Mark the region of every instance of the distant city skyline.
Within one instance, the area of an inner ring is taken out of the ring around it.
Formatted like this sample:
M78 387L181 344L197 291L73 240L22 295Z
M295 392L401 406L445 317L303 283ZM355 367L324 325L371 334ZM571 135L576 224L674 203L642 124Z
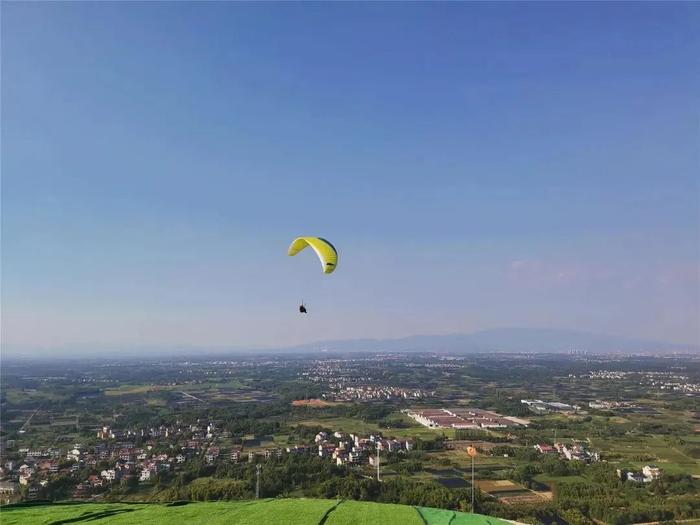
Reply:
M159 346L283 347L325 339L398 338L415 334L469 333L496 327L560 328L700 346L700 134L700 6L690 3L32 3L2 3L2 347L52 349ZM286 248L299 234L327 237L340 251L338 270L324 276L311 252L288 258ZM310 306L307 318L297 312L301 299Z

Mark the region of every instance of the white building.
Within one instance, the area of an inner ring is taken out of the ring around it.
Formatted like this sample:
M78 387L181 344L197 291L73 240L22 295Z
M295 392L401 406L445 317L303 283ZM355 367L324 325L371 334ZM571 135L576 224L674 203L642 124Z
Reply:
M642 472L645 478L652 480L660 478L662 474L662 472L660 468L654 465L647 465L643 467Z
M116 472L113 468L108 470L103 470L101 473L101 477L106 480L109 481L114 481L116 478Z

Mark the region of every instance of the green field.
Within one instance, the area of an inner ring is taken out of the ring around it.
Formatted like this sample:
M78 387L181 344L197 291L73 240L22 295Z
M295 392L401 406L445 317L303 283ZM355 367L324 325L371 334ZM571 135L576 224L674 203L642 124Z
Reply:
M591 439L592 446L603 453L612 454L620 457L620 461L623 465L628 464L636 468L640 468L646 464L655 463L670 473L688 473L694 475L700 475L700 460L692 457L686 453L690 446L684 447L675 443L665 436L651 435L635 438L609 438L605 439L597 438ZM685 440L694 438L694 436L688 436ZM638 459L644 456L650 459Z
M566 476L555 476L544 474L540 474L536 476L535 475L534 480L542 483L548 486L565 483L588 482L587 478L578 475Z
M219 382L214 382L192 383L175 385L167 384L162 385L124 384L117 387L108 388L104 390L105 395L110 396L133 395L164 391L181 391L185 392L196 391L203 391L213 389L235 389L244 388L245 384L241 381L236 379Z
M68 394L59 392L53 392L46 389L32 389L10 388L5 388L4 391L8 402L14 405L20 405L33 402L47 402L65 401L70 397Z
M155 524L185 523L189 525L220 524L255 525L265 523L283 523L293 525L366 525L374 524L397 525L507 525L503 520L477 514L470 514L438 509L366 502L313 499L268 499L256 501L168 504L82 503L8 506L0 508L0 521L5 525L43 525L63 523L120 524L146 523Z
M410 506L406 506L391 504L368 504L363 502L351 501L343 501L334 511L330 513L326 522L327 525L371 525L381 523L393 523L409 525L423 525L417 510Z

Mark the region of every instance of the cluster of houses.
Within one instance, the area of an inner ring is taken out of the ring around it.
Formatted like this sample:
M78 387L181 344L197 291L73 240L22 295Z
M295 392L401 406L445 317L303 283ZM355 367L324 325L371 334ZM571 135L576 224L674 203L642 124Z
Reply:
M581 377L588 377L592 379L596 379L617 380L623 379L632 372L622 371L598 370L596 371L591 371L590 373L582 375Z
M5 503L10 502L15 496L19 495L22 487L26 485L26 499L31 500L38 499L41 488L47 486L49 476L60 473L59 461L60 453L57 449L35 450L24 449L20 449L20 453L26 455L22 461L6 460L0 467L0 495Z
M617 474L620 479L624 481L628 481L636 483L649 483L662 477L663 471L658 466L652 465L645 465L641 471L630 471L621 469L617 469Z
M639 384L665 390L684 392L690 394L696 394L700 393L700 384L691 382L688 376L671 372L648 371L644 372L617 371L600 370L588 373L588 377L597 379L618 380L631 376L639 379Z
M588 449L584 443L573 443L575 444L554 443L553 445L545 444L538 444L533 447L542 454L556 454L560 457L570 461L576 460L588 463L600 461L600 457L599 453Z
M369 374L367 370L357 370L353 365L351 361L338 359L328 359L314 362L313 366L299 374L302 377L313 382L327 384L330 389L334 391L344 388L345 385L352 384L367 384L373 382L373 378Z
M388 354L380 357L353 359L326 359L313 362L313 366L299 373L300 377L315 382L325 384L328 390L323 396L324 399L332 399L336 401L366 401L408 399L422 399L435 396L435 392L421 389L398 387L379 383L380 379L374 376L374 363L392 358Z
M386 452L409 451L414 447L411 440L386 439L380 436L363 437L353 434L320 432L315 437L314 444L267 448L234 447L225 451L216 443L231 434L218 428L214 422L180 426L163 426L132 431L120 431L104 426L95 433L100 442L89 447L76 443L68 449L20 449L15 456L22 457L21 461L7 460L0 468L0 495L8 499L19 495L22 484L28 487L22 491L28 499L36 499L51 480L61 476L74 479L77 483L73 492L73 499L87 499L105 490L110 486L123 480L144 483L150 482L161 473L179 470L183 465L195 458L208 464L213 464L222 461L255 463L260 460L281 459L286 454L317 454L321 457L328 457L338 465L376 464L376 453Z
M346 386L331 394L334 400L339 401L361 401L403 399L419 399L433 396L434 392L425 391L420 389L410 389L388 386L373 386L365 385L363 386Z
M181 426L163 426L123 431L104 426L95 433L100 442L90 448L77 443L67 450L55 448L35 449L21 448L11 455L14 459L6 460L0 467L0 494L5 500L14 499L26 485L26 499L36 499L53 478L64 477L78 479L83 468L93 472L76 485L73 495L75 499L85 498L104 489L112 483L132 479L146 482L159 473L169 471L190 459L201 454L207 462L214 462L219 454L218 448L210 445L213 440L231 436L228 432L217 429L215 423L197 424ZM157 442L163 438L181 438L187 435L190 439L177 448L173 445L168 453L156 451Z
M348 434L340 432L334 432L332 436L325 432L319 432L315 437L315 443L320 457L330 457L337 465L352 464L360 464L366 462L375 467L378 460L376 456L382 452L394 452L409 451L413 449L414 445L413 441L409 440L386 439L374 435L364 438L352 433ZM374 450L375 456L371 454Z

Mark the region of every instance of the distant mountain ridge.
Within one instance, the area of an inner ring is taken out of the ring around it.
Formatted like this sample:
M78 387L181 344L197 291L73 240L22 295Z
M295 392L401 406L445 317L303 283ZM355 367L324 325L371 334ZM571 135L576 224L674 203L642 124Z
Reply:
M570 330L521 328L499 328L480 331L468 334L432 335L417 335L394 339L363 339L322 341L295 346L294 350L351 352L374 351L401 351L405 352L431 351L457 353L501 352L554 353L565 353L573 351L584 351L598 353L640 353L644 352L665 353L700 353L700 346L691 344L683 344L644 340Z
M343 353L366 352L438 352L459 354L478 353L567 353L573 351L619 354L640 353L669 354L675 353L700 354L700 345L652 341L571 330L524 328L496 328L467 334L417 335L391 339L369 339L371 338L320 341L293 346L250 347L176 345L112 345L96 344L54 349L44 349L17 347L2 345L2 360L47 357L76 358L88 356L100 359L106 356L112 359L116 357L129 358L136 356L154 358L180 356L201 356L241 355L331 352Z

